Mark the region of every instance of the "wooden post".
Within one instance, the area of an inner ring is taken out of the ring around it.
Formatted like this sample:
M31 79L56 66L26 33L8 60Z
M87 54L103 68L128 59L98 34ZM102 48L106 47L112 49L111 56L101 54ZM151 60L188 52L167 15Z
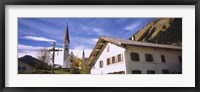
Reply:
M52 62L51 73L54 74L54 63L55 55L55 51L61 51L63 50L55 49L56 45L56 42L53 42L53 48L48 51L53 51L52 58Z

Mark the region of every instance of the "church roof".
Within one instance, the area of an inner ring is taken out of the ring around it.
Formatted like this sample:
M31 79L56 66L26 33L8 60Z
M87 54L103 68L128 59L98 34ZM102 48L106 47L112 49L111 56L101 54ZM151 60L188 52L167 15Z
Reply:
M149 47L158 48L169 49L182 50L182 47L180 46L167 45L161 44L150 43L146 42L142 42L130 40L115 38L105 36L101 36L98 41L95 47L91 53L89 57L89 59L87 63L89 65L91 65L92 61L95 60L101 50L106 42L109 42L114 44L125 48L127 46L136 46Z
M65 36L65 38L64 42L68 41L68 44L70 42L69 38L68 25L69 24L67 24Z

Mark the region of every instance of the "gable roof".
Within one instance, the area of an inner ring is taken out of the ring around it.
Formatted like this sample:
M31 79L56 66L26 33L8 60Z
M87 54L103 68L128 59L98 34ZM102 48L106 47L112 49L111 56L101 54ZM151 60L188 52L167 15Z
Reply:
M102 39L109 42L113 43L117 45L124 45L122 46L127 45L136 46L151 47L161 48L170 49L180 49L181 51L182 47L180 46L169 45L159 44L144 42L137 41L122 39L116 38L112 38L104 36L103 35Z
M182 50L182 47L180 46L167 45L161 44L150 43L146 42L142 42L130 40L115 38L105 36L101 36L96 44L96 45L92 52L91 53L87 62L87 66L88 64L89 66L93 63L91 62L94 61L97 57L99 53L103 47L106 43L106 42L110 42L111 43L125 48L127 46L135 46L150 47L156 48L171 49L178 50Z

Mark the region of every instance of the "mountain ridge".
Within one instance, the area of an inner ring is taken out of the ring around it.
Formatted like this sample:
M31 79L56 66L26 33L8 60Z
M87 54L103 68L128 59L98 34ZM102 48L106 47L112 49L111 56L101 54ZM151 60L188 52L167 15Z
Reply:
M18 63L20 61L25 63L31 66L36 68L37 69L47 70L49 67L47 64L41 61L40 60L29 55L25 55L25 56L18 58Z
M132 37L137 41L148 42L160 44L175 45L181 46L182 44L182 18L160 18L158 19L153 21L148 24L136 33L130 38L129 39L133 38Z

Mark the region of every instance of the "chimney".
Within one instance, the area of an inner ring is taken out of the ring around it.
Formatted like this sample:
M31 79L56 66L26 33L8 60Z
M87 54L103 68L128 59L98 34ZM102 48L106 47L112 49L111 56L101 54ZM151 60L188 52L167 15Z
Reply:
M130 39L129 37L130 40L135 41L135 36L133 35Z

